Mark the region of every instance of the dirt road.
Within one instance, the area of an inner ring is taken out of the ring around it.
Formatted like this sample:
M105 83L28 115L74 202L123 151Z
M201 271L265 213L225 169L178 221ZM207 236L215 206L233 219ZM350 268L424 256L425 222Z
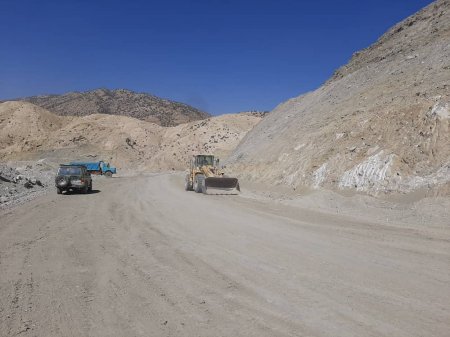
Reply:
M11 210L0 212L0 336L336 336L450 336L450 227L405 226L357 220L347 216L335 216L237 196L205 196L182 190L182 177L175 175L157 175L134 178L103 179L96 182L97 194L58 196L54 193Z

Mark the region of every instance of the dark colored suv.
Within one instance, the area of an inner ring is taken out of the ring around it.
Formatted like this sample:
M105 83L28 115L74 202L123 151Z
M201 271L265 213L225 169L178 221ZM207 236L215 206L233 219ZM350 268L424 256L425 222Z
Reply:
M57 194L61 194L63 191L76 190L85 193L92 191L92 179L91 175L87 170L85 166L77 165L60 165L55 179L55 183L57 190Z

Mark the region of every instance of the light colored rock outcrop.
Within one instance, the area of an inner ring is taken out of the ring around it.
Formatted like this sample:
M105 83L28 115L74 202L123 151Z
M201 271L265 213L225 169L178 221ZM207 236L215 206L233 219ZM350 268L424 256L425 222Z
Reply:
M250 179L275 184L285 184L293 187L302 186L357 190L376 194L382 192L408 192L422 187L439 188L449 182L448 168L450 161L449 107L450 103L450 2L441 0L430 5L392 28L370 47L354 54L349 63L336 71L332 78L316 90L281 104L247 135L232 155L229 163L235 173Z

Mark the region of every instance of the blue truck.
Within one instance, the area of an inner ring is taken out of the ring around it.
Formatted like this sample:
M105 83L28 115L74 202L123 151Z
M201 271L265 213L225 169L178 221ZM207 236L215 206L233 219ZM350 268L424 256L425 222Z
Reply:
M106 177L112 177L112 175L117 173L117 169L114 167L110 166L110 164L103 161L89 162L84 162L78 161L80 162L71 162L70 165L80 165L85 166L88 172L92 174L104 175Z

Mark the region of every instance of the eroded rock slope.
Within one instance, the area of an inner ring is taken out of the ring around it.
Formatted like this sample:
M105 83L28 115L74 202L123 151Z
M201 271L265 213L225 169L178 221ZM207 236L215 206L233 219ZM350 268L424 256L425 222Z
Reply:
M234 152L230 161L235 172L250 179L299 187L348 189L372 193L397 191L406 192L422 188L434 188L448 190L450 175L450 1L439 0L393 27L372 46L354 54L349 63L336 71L332 78L317 90L282 103L248 134Z

